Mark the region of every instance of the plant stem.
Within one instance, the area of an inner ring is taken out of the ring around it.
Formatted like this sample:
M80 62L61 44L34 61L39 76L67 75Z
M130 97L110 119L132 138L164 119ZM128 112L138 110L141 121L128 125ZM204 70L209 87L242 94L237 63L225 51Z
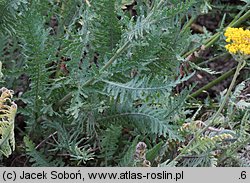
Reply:
M111 59L99 70L99 73L101 73L107 69L123 52L127 49L130 43L128 40L120 49L118 49ZM72 98L73 92L71 92L69 93L64 97L56 104L54 109L57 110L59 110L57 109ZM91 85L96 79L95 76L91 78L85 82L82 86L83 87Z
M231 156L246 145L249 141L250 143L250 133L247 138L246 136L245 140L244 137L240 136L239 137L240 139L244 139L243 141L241 140L237 142L241 143L237 145L237 147L230 148L230 147L229 145L230 151L228 154L228 150L227 148L226 153L223 153L219 160L218 164L220 164L220 163L225 161L228 157L228 156L230 157ZM242 124L243 123L247 123L250 113L249 115L247 110L241 120L241 126Z
M233 74L236 68L234 68L230 70L225 73L216 79L210 82L206 85L196 91L187 97L192 97L192 98L196 97L202 93L202 92L211 88L222 81L223 80L227 78Z
M228 27L235 27L239 25L243 22L248 18L250 17L250 10L248 10L245 14L240 17L237 21L233 20L225 29ZM215 34L205 42L204 47L205 45L205 48L212 46L219 38L221 34L221 32L218 32ZM183 55L183 57L186 57L195 52L198 48L195 48L191 50ZM241 12L240 11L238 15L235 16L237 17L241 14L243 13ZM248 5L248 4L243 8L244 10Z
M130 41L128 41L124 43L122 47L119 48L111 59L102 67L99 71L100 74L110 66L111 66L114 61L129 47L130 43ZM57 110L58 110L60 106L61 106L72 98L73 93L71 92L64 97L56 104L54 109ZM82 86L87 86L92 84L96 79L96 77L94 76L83 84ZM165 2L165 0L161 0L156 6L156 9L159 9ZM42 119L42 117L39 118ZM150 16L149 14L148 16ZM147 16L146 18L148 18Z
M131 42L132 41L128 41L124 43L123 46L120 47L113 56L99 71L99 75L101 75L103 71L104 71L111 66L114 61L128 48ZM59 109L60 107L61 106L67 102L72 98L73 94L73 92L70 92L66 95L54 105L54 109L55 111ZM82 87L90 85L96 80L96 76L93 76L93 77L86 81L82 86ZM166 0L162 0L155 6L156 10L162 6L164 5L165 1ZM40 116L37 120L38 123L43 121L47 118L44 116ZM150 14L144 19L148 19L152 14ZM153 9L152 11L154 11Z
M100 71L103 71L107 69L114 61L118 56L123 53L123 52L128 46L130 42L128 41L119 49L117 51L113 57L109 60L106 65L102 67ZM71 99L73 94L74 93L70 92L55 104L55 110L58 110L60 106L61 106ZM246 13L235 22L230 26L233 26L237 25L239 24L245 20L250 16L250 10ZM217 33L212 37L213 42L210 41L212 39L209 39L210 42L209 46L219 38L219 34L221 33ZM90 79L85 83L84 82L83 86L86 86L93 83L94 82L96 78L94 77ZM197 50L197 48L196 48L192 50L183 55L183 57L186 57L191 54ZM161 0L157 6L156 7L158 8L163 5L165 1L163 0ZM44 120L45 118L44 116L40 116L37 121L40 122ZM206 44L205 46L207 47Z
M218 164L220 164L220 163L225 161L229 156L230 158L230 154L232 157L232 155L242 148L243 148L247 145L245 144L248 144L250 140L250 136L248 136L241 144L234 149L231 149L233 150L229 152L231 153L226 156L225 155L220 158Z
M226 94L217 112L213 115L212 119L210 119L205 127L194 135L193 139L190 141L186 147L184 147L180 154L173 159L172 161L177 161L185 154L188 149L193 143L201 134L205 132L218 116L220 114L224 107L235 84L237 78L239 74L241 69L244 67L245 63L245 61L241 60L239 60L235 73L230 85Z
M228 53L223 53L219 55L218 55L207 60L203 60L197 63L197 65L201 67L201 66L205 65L210 62L214 61L222 57L227 56L227 57L231 55Z
M237 78L239 74L241 69L244 67L245 63L244 62L246 61L239 61L239 63L238 64L233 78L227 92L222 102L220 107L213 117L211 121L207 124L207 128L204 128L201 133L202 133L207 129L210 124L212 124L219 114L220 114L224 107L228 99L235 84Z
M192 16L188 22L187 22L183 28L182 27L181 33L185 32L192 24L192 23L196 20L197 16L193 16L193 18Z
M242 16L241 16L243 12L247 9L250 3L249 1L242 9L235 17L232 22L228 25L228 27L233 26L237 26L242 22L244 21L249 17L250 11L249 11Z

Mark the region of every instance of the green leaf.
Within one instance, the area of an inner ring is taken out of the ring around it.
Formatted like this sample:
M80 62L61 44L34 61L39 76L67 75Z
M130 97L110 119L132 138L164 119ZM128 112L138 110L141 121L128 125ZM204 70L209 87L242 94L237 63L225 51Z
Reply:
M15 117L17 109L17 105L13 102L12 101L13 91L11 91L5 88L1 88L0 91L1 94L0 99L0 157L2 154L7 157L15 150L15 142L14 125Z
M163 144L164 144L164 141L162 141L156 145L151 149L148 150L146 154L146 159L151 162L153 162L158 156Z
M123 167L133 166L135 152L136 150L136 146L139 140L139 136L140 138L139 134L133 141L132 143L127 150L125 154L120 161L119 165Z

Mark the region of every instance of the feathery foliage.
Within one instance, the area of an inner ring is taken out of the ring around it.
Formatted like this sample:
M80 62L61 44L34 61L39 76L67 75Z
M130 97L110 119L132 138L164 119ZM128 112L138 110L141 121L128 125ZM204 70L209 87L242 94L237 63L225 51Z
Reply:
M5 88L1 88L0 90L1 94L0 99L0 157L1 159L3 155L7 157L15 150L15 146L14 127L14 122L17 109L17 105L13 102L12 103L13 92Z
M0 0L0 55L2 59L4 75L2 84L14 86L22 78L26 78L25 87L15 93L16 99L22 102L18 114L24 118L25 123L18 129L24 138L18 143L24 144L25 149L21 149L31 166L209 166L216 166L220 161L214 153L218 149L223 149L226 142L229 146L247 140L247 124L239 132L232 128L219 133L202 134L192 145L180 160L174 159L196 131L189 130L185 132L181 130L187 121L194 121L201 109L191 118L193 113L186 102L193 87L183 88L183 84L195 75L194 69L214 74L212 70L194 64L183 73L183 66L190 62L182 56L193 47L192 41L196 35L184 26L188 24L189 16L198 15L201 11L204 1L196 0L189 0L183 1L175 0L129 1L127 5L121 0L95 0L84 1L80 0L64 1L19 0L15 1ZM1 155L8 156L15 147L13 132L15 111L10 99L2 100L0 128L1 136ZM238 117L242 117L242 109L248 109L249 105L238 101L239 95L246 85L240 84L230 100L230 105L227 114L233 122L237 120L233 115L235 106L239 112ZM143 143L143 156L138 159L136 155L138 148ZM220 125L224 127L233 126L229 121L223 121ZM239 135L228 142L229 132ZM199 36L198 47L202 45L206 37ZM11 48L12 52L6 52L6 47Z
M25 12L28 8L28 4L29 4L27 0L1 0L0 3L0 11L1 9L0 20L1 24L0 29L0 35L2 35L6 32L10 34L12 34L16 32L16 25L17 21Z
M26 136L24 137L24 141L26 148L27 154L31 157L29 161L32 163L32 166L39 167L46 167L59 166L63 166L63 164L59 164L62 162L52 161L52 157L47 157L41 152L37 151L33 142Z

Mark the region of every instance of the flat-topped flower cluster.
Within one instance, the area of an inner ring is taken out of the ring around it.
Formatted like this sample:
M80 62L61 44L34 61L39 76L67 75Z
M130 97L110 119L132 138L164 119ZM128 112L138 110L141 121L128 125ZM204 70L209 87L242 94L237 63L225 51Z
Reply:
M250 30L245 30L242 28L234 28L228 27L230 28L227 28L224 34L226 37L226 42L230 43L229 45L228 43L225 47L230 53L235 54L239 53L245 55L250 55Z

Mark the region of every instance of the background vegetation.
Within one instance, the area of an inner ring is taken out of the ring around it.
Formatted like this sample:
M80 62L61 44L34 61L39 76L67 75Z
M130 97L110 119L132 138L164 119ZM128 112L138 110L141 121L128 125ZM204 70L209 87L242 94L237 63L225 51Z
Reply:
M227 27L240 27L249 28L250 1L205 0L65 0L0 0L0 72L1 76L0 119L0 166L7 166L192 166L250 166L250 143L249 61L242 70L231 92L228 88L236 71L237 58L226 52L224 32Z

